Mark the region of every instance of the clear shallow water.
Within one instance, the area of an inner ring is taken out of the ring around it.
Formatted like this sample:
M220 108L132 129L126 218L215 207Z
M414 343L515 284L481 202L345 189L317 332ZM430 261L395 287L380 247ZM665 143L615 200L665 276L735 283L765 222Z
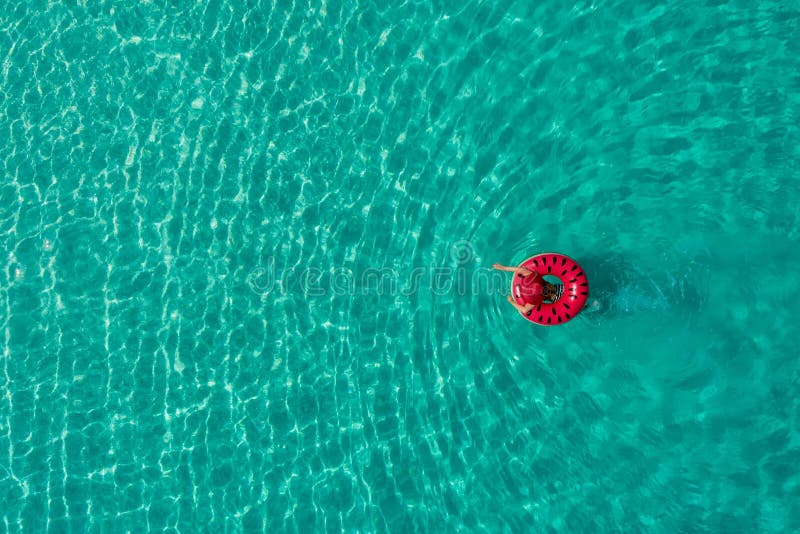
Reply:
M785 532L800 528L800 425L796 314L798 239L798 40L800 13L787 3L576 3L407 3L397 6L246 2L15 4L0 14L0 166L0 242L6 258L0 293L0 524L4 531L126 530L345 531L467 530L563 532ZM541 250L561 250L583 263L599 308L559 328L533 328L505 304L501 289L473 291L458 280L474 280L495 261L511 264ZM372 267L399 284L394 292L363 276Z

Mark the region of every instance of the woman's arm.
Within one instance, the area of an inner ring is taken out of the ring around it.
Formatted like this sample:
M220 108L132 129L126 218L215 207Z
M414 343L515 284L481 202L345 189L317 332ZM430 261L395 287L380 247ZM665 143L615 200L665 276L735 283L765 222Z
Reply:
M513 306L521 313L526 315L534 308L534 304L530 303L525 304L524 306L519 304L515 301L510 294L507 298L509 302Z
M492 267L498 270L522 274L522 276L529 276L533 272L522 266L513 267L509 266L504 266L498 263L494 263Z

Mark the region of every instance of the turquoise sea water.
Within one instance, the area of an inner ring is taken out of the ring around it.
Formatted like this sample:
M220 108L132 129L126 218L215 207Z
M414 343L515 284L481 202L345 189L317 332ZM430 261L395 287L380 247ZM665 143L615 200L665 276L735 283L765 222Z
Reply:
M510 1L482 2L122 1L6 2L0 13L0 320L0 532L325 532L788 532L800 530L800 369L797 332L800 79L800 5L795 2ZM514 263L546 249L576 257L590 276L593 308L564 326L534 327L515 314L487 270L493 262Z

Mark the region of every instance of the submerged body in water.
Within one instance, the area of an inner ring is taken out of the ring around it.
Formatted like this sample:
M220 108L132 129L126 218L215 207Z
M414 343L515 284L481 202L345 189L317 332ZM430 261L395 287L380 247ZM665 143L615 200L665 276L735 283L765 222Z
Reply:
M592 273L592 286L591 297L584 311L590 313L594 312L612 315L652 311L677 310L697 310L708 298L704 290L708 271L704 266L706 261L692 261L677 273L670 271L650 272L637 266L626 258L612 255L604 258L590 258L584 261L587 271Z

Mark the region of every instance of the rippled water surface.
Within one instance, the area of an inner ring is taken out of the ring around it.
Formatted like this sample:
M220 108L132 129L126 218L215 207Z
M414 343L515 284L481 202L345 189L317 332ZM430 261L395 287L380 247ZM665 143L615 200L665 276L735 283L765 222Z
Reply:
M11 2L0 9L0 245L5 260L0 282L0 532L224 531L775 532L800 531L800 366L797 355L800 117L800 7L795 2L677 1L328 2L227 0ZM592 308L564 326L544 328L528 324L504 301L507 279L490 277L493 262L510 264L547 249L578 259L590 278Z

